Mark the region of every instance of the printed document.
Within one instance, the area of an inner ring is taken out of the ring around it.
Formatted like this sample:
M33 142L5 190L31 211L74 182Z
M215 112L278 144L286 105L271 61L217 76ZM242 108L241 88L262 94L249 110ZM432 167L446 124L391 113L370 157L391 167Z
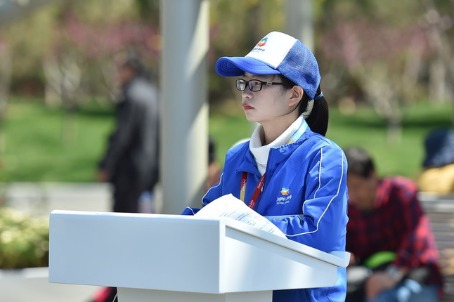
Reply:
M210 218L225 217L237 220L270 233L286 238L285 234L276 226L266 218L247 206L244 202L230 194L228 194L217 199L205 206L198 212L194 216L201 218Z

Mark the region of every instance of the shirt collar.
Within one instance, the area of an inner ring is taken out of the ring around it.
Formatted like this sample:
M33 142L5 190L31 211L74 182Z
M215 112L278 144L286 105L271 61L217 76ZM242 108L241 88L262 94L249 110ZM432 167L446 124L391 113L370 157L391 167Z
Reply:
M286 145L295 133L300 130L301 126L306 126L301 123L306 123L303 118L303 116L299 116L282 134L271 143L266 145L262 145L261 134L263 130L262 126L258 125L252 133L249 148L254 157L257 164L257 167L261 174L263 175L266 169L269 153L270 149L281 146ZM303 131L301 134L305 132Z

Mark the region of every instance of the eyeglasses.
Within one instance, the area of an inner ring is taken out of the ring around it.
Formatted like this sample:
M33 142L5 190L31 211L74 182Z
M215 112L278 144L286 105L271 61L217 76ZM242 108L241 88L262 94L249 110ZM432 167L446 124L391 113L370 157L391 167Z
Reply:
M251 80L247 81L243 79L237 79L236 82L236 87L239 91L243 91L248 87L252 92L256 92L261 91L263 85L283 85L283 83L277 82L268 82L257 80Z

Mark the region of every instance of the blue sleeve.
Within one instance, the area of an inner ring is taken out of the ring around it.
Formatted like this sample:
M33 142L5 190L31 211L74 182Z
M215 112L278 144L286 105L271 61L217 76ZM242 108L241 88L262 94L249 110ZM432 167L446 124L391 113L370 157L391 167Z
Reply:
M308 171L309 175L307 183L305 184L306 192L302 206L302 213L298 215L274 216L265 216L272 222L282 230L287 236L290 239L327 252L336 251L345 251L346 226L348 221L347 214L347 186L346 182L347 164L344 154L340 148L323 148L319 153Z
M202 199L201 207L205 206L206 205L212 201L222 196L222 194L223 173L221 173L220 178L218 183L210 188L205 194ZM186 207L182 213L182 215L193 215L197 213L200 209L201 208L196 208Z
M222 173L220 177L219 183L209 189L205 195L203 196L202 203L203 206L207 205L207 204L216 199L224 195L223 193L222 195L223 189L222 191L223 181L223 177L224 173Z
M243 161L244 154L249 148L249 140L236 144L227 151L224 163L222 172L219 179L218 183L210 188L205 195L202 200L202 207L222 196L226 194L232 194L237 197L239 196L239 189L240 179L236 179L235 175L237 166Z
M219 182L215 186L211 187L203 197L201 206L203 207L212 201L222 196L222 184L223 174L221 174ZM182 213L182 215L193 215L197 213L200 209L201 208L198 208L186 207Z
M190 215L188 216L194 215L201 209L199 208L186 207L181 214L182 215Z

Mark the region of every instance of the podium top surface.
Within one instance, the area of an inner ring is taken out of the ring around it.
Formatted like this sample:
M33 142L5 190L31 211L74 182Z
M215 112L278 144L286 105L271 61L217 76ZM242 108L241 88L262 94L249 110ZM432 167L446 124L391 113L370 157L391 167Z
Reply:
M50 216L49 282L140 288L211 293L262 290L304 287L303 281L311 288L318 284L314 274L322 275L324 279L333 284L336 278L338 267L347 267L350 254L343 252L327 253L316 249L269 233L229 218L197 218L192 216L174 215L70 211L54 210ZM299 274L308 281L281 280L286 270L296 278ZM257 270L264 271L257 275ZM251 278L255 282L246 281Z

